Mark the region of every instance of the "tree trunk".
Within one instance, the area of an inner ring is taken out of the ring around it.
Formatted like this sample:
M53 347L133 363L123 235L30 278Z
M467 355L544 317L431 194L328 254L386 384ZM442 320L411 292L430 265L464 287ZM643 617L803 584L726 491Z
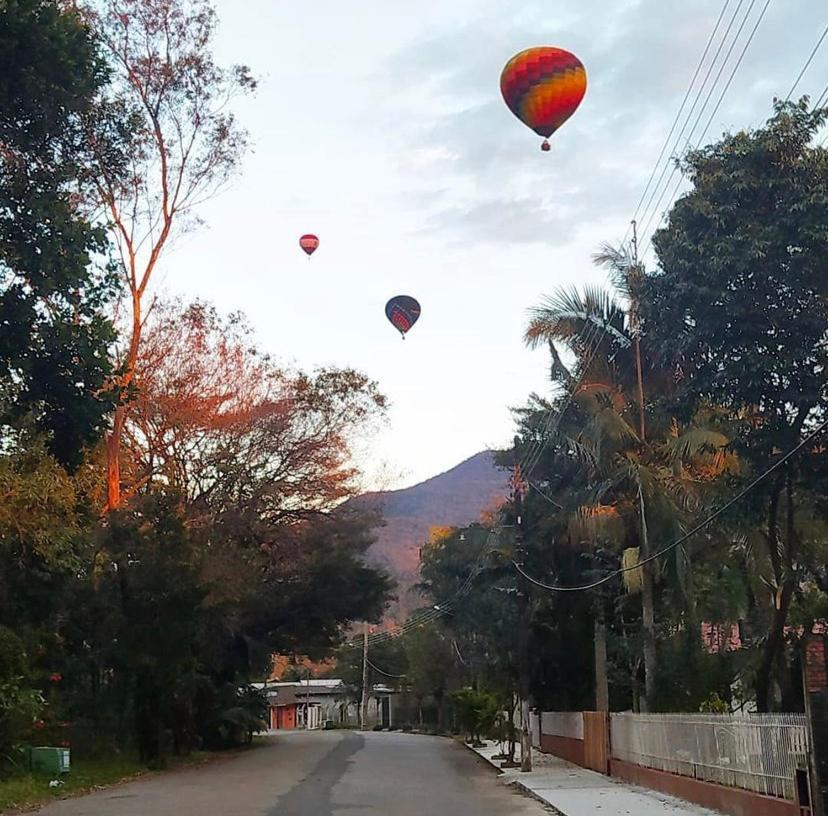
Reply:
M106 509L110 511L118 509L121 504L120 451L123 430L125 419L126 409L125 405L119 405L114 411L113 427L106 439L107 477L107 502Z
M654 613L653 582L651 570L651 565L647 564L643 569L642 596L643 644L645 679L645 688L641 707L643 712L652 711L655 703L656 685L656 667L657 661Z
M531 732L530 707L528 697L521 699L521 772L532 772L532 745Z
M607 668L607 636L602 603L597 610L594 621L595 682L596 711L605 712L609 711L609 690Z
M643 563L642 568L642 610L643 644L645 679L645 692L641 702L641 708L643 712L651 711L655 703L657 660L654 609L654 587L652 563ZM641 538L640 557L643 562L650 556L645 510L643 492L639 484L639 491L641 523Z
M768 712L772 709L770 695L772 678L774 666L784 646L784 632L794 592L793 555L795 548L795 516L792 473L789 468L785 480L786 500L786 524L784 554L784 563L777 563L781 560L778 555L774 566L782 583L777 589L775 596L775 607L770 629L763 650L755 681L757 709L762 713ZM769 515L769 545L778 551L778 537L776 533L776 516L781 489L772 496Z
M122 500L121 491L120 456L123 432L126 419L127 405L122 402L115 409L112 429L106 439L107 477L107 500L106 511L119 509ZM133 288L132 295L132 333L122 375L118 384L121 389L126 389L132 384L136 370L142 333L142 316L141 293ZM118 395L119 400L124 400L124 392Z
M519 627L518 638L519 642L518 671L520 718L521 772L530 772L532 768L531 726L529 712L530 678L529 643L529 609L528 588L524 585L519 596Z

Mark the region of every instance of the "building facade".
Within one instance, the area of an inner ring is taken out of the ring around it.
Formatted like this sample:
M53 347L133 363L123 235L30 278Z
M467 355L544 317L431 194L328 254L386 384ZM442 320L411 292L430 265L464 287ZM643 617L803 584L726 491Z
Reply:
M268 700L269 726L271 730L316 729L330 727L359 726L359 706L351 691L341 679L310 679L302 682L277 682L255 685L265 691ZM367 727L372 728L376 725L391 728L394 724L394 699L397 693L392 688L375 684L369 696Z

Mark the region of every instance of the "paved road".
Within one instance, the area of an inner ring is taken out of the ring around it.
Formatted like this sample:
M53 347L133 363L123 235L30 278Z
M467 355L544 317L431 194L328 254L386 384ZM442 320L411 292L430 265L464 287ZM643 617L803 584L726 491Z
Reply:
M498 784L494 773L467 749L447 739L395 733L317 732L284 732L270 739L267 746L202 767L159 775L82 797L56 802L37 812L44 816L431 816L549 816L543 806Z

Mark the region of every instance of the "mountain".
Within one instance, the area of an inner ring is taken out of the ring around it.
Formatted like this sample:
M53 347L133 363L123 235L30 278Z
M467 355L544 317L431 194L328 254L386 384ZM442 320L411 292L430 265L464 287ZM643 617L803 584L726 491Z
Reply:
M419 605L419 598L410 588L418 581L420 547L429 540L432 528L461 526L479 520L484 511L493 510L504 501L508 491L508 473L496 467L492 451L485 451L475 455L446 472L411 487L399 490L365 494L353 501L357 505L375 510L383 516L386 525L375 529L376 541L368 555L369 561L386 569L398 582L398 604L392 612L393 617L403 616Z

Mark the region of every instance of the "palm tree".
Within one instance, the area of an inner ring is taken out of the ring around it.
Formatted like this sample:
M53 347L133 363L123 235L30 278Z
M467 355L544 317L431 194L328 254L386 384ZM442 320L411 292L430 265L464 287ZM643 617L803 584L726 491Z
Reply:
M524 340L533 348L545 342L552 352L552 380L567 387L578 410L579 426L557 431L562 435L569 431L565 444L582 462L587 490L570 517L570 539L591 551L602 541L615 540L617 549L624 545L626 562L633 565L643 560L642 569L626 572L628 590L641 593L645 687L642 708L651 708L655 702L657 660L654 591L658 567L647 559L650 554L649 540L652 532L666 539L678 535L683 517L697 499L697 468L716 455L720 471L728 463L721 457L728 440L721 432L693 423L683 427L645 401L644 378L667 389L670 376L642 351L637 329L637 292L642 273L625 252L605 246L594 259L601 265L608 266L617 289L627 303L623 306L611 292L595 287L558 291L533 310ZM606 664L599 650L605 651L605 634L599 608L595 616L596 667ZM570 369L564 365L557 346L575 359ZM596 677L599 701L603 700L605 677Z

